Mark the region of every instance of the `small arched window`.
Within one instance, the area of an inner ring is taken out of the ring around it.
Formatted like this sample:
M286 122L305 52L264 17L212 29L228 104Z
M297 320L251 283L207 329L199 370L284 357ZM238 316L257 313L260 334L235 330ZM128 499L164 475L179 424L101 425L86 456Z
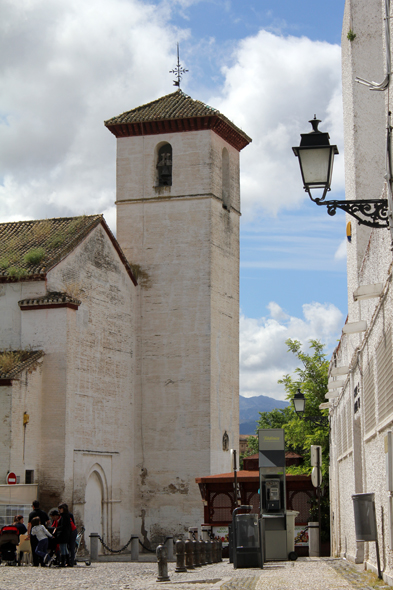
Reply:
M230 185L229 162L229 155L228 151L225 147L222 152L222 195L223 207L228 210L230 210L231 203L230 202Z
M158 186L172 186L172 147L170 144L166 143L159 148L158 153L157 165L158 175Z

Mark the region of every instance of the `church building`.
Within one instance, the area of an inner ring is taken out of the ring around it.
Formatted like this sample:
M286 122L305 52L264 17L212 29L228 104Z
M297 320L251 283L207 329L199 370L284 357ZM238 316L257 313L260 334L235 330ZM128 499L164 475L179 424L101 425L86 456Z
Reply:
M117 548L137 533L144 544L154 543L168 534L178 535L203 522L203 507L195 477L230 471L230 449L239 447L239 219L240 215L239 152L252 140L220 112L178 91L104 122L117 139L117 240L101 215L0 224L0 523L18 507L26 511L37 496L48 511L61 500L69 503L79 524L86 526L86 534L97 531L109 546ZM9 473L16 475L17 484L6 484Z

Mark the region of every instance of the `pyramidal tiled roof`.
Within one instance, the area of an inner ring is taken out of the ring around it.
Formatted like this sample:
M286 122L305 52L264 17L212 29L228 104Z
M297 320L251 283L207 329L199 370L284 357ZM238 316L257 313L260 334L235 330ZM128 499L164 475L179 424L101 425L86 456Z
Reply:
M97 225L102 224L118 253L128 273L135 284L137 284L130 266L117 242L101 214L95 215L14 222L0 224L0 282L32 279L37 280L45 278L47 272L72 251Z
M37 351L15 350L12 351L8 350L0 350L0 379L14 379L23 370L33 365L44 355L43 351Z
M216 109L190 97L180 90L179 90L105 121L105 125L117 137L154 134L165 132L191 131L203 129L212 129L232 144L236 143L235 147L241 149L252 141L250 137Z

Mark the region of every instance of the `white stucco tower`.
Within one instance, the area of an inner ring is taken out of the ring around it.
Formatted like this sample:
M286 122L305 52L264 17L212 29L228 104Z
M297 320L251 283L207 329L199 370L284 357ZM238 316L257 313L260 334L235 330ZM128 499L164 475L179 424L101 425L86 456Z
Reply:
M230 448L238 448L239 422L238 414L239 340L239 228L240 204L239 175L239 152L252 140L220 113L178 91L109 120L105 124L117 138L117 239L138 276L139 288L139 315L136 405L133 409L137 463L134 468L137 501L135 514L142 536L151 540L162 534L181 532L203 522L203 503L194 477L230 471Z

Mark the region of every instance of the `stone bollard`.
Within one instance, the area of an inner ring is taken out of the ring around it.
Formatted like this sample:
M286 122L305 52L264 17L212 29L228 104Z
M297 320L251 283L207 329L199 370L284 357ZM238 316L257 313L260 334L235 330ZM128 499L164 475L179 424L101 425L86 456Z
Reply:
M218 548L218 562L222 562L223 560L222 555L222 551L223 547L222 546L222 541L220 538L217 542Z
M199 547L200 549L199 541L193 540L192 543L193 547L194 565L196 567L200 567L200 554Z
M165 540L164 545L167 549L168 553L168 562L171 561L173 561L173 536L167 536Z
M187 572L187 568L185 566L185 544L183 540L179 539L178 539L175 544L176 550L176 567L175 572L178 573Z
M202 540L200 540L199 543L200 551L199 549L200 557L200 565L202 566L206 565L205 552L205 542Z
M185 546L186 564L186 569L188 570L192 570L196 568L194 568L193 557L193 548L192 541L188 538L185 542Z
M97 533L90 533L89 537L90 539L90 560L93 561L98 561L98 552L99 534Z
M214 539L213 538L212 545L212 561L213 563L217 563L218 559L217 558L217 541Z
M131 538L131 561L138 561L139 559L139 536L137 535L132 535Z
M210 540L209 540L205 542L206 554L206 563L208 564L212 564L212 544Z
M168 569L167 550L164 545L158 545L156 551L158 567L158 576L156 581L159 582L170 581L168 574Z

